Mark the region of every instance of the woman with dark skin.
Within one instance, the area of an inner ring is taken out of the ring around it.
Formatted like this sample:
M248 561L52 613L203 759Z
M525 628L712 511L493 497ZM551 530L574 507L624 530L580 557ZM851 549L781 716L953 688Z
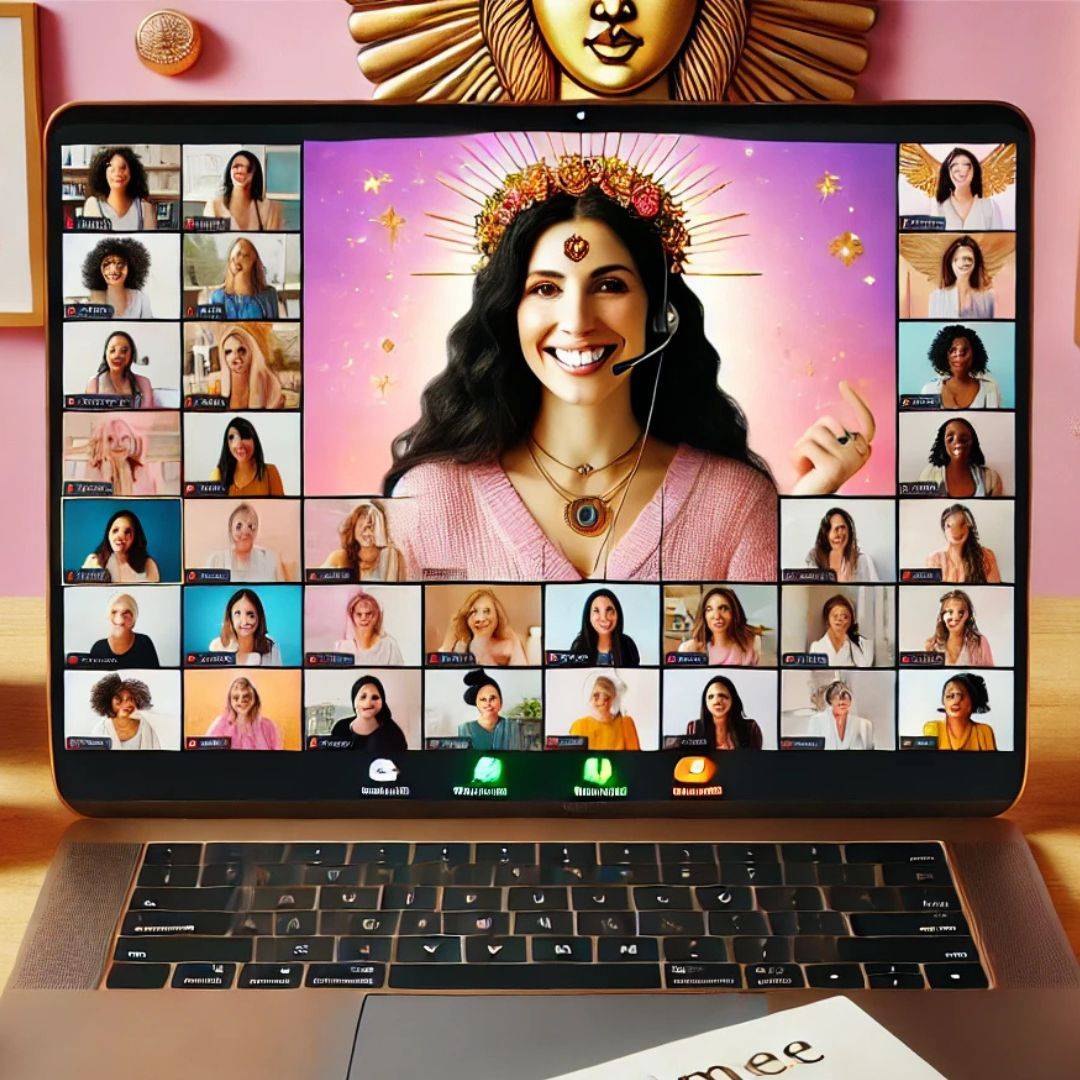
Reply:
M942 408L954 409L1001 408L1001 395L997 382L987 373L988 355L984 345L976 330L954 323L939 330L929 348L928 355L931 364L940 377L922 386L920 393L940 396Z
M763 736L757 721L745 716L743 702L734 684L730 679L720 675L712 677L703 689L699 717L688 724L687 735L704 737L710 750L733 750L742 749L761 750L763 743Z
M372 675L363 675L352 684L350 696L354 712L352 716L343 717L334 724L330 737L335 740L349 740L349 750L361 750L373 757L392 757L407 750L407 740L402 730L393 718L383 685L379 679Z
M1000 474L986 463L975 428L965 419L959 417L945 421L939 429L929 456L929 464L919 476L920 482L935 482L938 486L937 494L955 498L986 497L999 497L1003 495L1003 484Z
M102 718L92 730L92 737L105 737L111 739L111 750L161 750L157 735L149 721L139 715L140 711L152 707L151 691L145 682L112 674L98 681L91 690L90 706Z

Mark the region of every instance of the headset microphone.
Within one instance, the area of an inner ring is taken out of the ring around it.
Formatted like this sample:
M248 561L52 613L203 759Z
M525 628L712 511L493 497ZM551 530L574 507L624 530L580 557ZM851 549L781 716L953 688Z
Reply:
M678 330L680 322L679 314L673 304L667 303L663 309L663 328L654 323L653 329L665 335L661 343L648 351L635 357L620 361L611 367L613 375L619 375L663 351L670 343Z

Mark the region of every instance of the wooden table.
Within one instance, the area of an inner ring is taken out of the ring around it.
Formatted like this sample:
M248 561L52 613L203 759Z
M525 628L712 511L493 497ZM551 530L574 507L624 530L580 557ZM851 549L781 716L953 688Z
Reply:
M77 818L59 802L51 783L47 746L44 605L39 599L0 598L0 890L0 987L6 982L51 856L64 829ZM1024 830L1075 952L1080 956L1080 599L1040 599L1033 603L1032 626L1031 759L1027 784L1020 804L1008 814Z

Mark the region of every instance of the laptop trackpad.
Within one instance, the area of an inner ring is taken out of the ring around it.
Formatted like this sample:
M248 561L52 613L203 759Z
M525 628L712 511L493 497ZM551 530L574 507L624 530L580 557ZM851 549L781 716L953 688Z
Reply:
M766 995L680 995L675 1003L670 995L588 995L452 996L367 996L362 1010L348 1080L383 1080L390 1076L437 1076L441 1080L481 1080L512 1077L516 1080L542 1080L670 1041L768 1014Z

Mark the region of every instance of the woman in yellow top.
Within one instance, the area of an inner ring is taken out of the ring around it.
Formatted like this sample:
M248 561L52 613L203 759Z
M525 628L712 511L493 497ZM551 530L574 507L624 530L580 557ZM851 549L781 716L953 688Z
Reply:
M254 426L243 417L235 417L229 422L224 435L218 464L212 472L210 482L223 482L227 487L227 494L232 497L275 496L284 496L283 484L276 465L266 462L260 440Z
M623 712L623 697L628 687L616 674L592 674L585 681L585 694L591 715L575 720L570 729L571 736L585 736L588 741L588 749L605 751L628 750L640 750L640 744L634 720Z
M945 719L926 722L923 731L924 735L936 737L938 750L983 751L997 750L993 729L990 725L973 721L971 715L990 712L989 699L985 681L981 676L970 672L962 672L949 678L943 687L941 711L945 713Z

